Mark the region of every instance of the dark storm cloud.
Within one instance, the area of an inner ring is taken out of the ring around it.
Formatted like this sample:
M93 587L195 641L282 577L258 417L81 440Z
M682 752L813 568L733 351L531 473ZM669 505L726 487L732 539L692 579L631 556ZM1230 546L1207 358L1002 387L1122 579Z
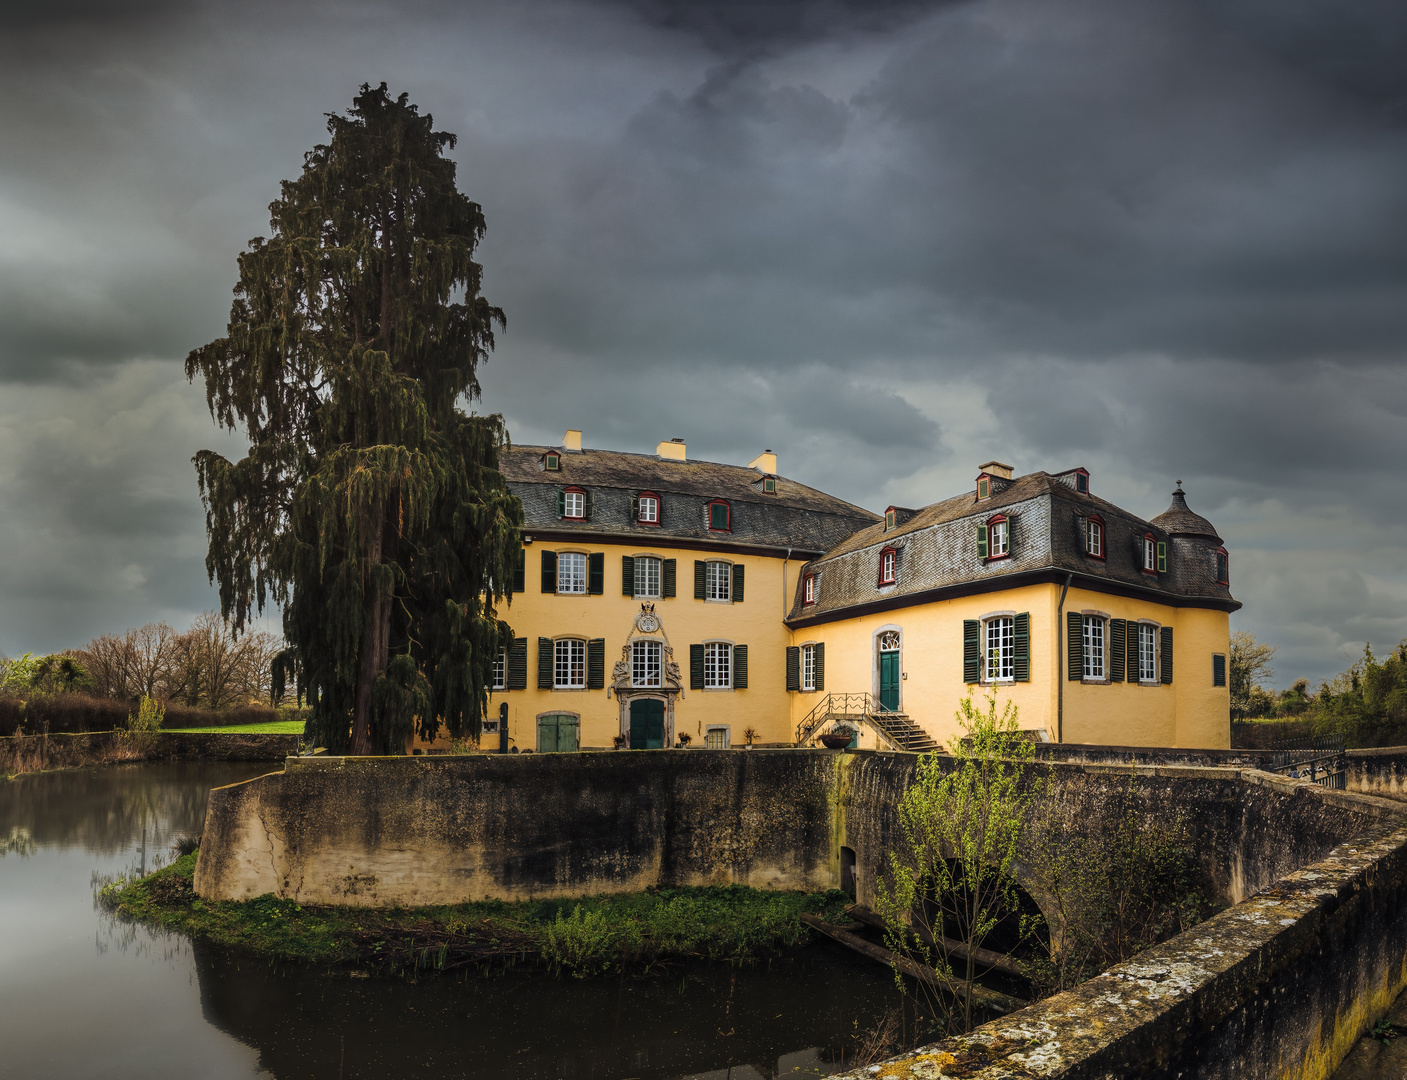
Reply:
M487 211L486 292L509 313L509 328L484 373L485 408L504 411L518 441L549 440L578 425L590 444L640 450L677 435L699 456L743 462L770 446L787 474L871 506L932 502L968 485L977 462L998 456L1023 470L1088 464L1103 493L1151 517L1179 477L1228 538L1246 625L1283 645L1280 680L1329 674L1364 642L1407 636L1407 485L1396 473L1407 392L1407 134L1402 121L1405 15L1398 5L979 0L959 3L712 3L606 0L517 5L485 3L69 6L13 8L0 17L7 157L0 169L0 443L0 527L17 558L0 578L0 650L75 644L93 632L207 606L201 517L188 457L216 440L199 397L177 374L184 352L222 333L239 249L267 227L266 205L361 81L387 79L458 135L461 184Z

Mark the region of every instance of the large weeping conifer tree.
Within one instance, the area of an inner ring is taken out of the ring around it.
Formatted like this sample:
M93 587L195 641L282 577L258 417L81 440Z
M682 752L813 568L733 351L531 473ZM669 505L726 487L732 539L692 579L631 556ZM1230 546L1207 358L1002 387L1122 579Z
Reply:
M271 206L271 237L254 239L242 255L227 336L190 353L187 377L204 376L208 406L218 425L247 432L250 452L235 463L208 449L194 458L207 519L207 570L218 585L223 611L239 628L271 602L281 606L288 649L275 669L276 684L292 673L310 705L317 739L336 753L400 753L410 733L478 736L494 656L511 633L496 609L511 589L522 511L498 470L498 451L507 438L500 416L466 415L462 404L479 396L476 366L486 358L504 314L480 296L481 268L473 256L485 229L481 208L456 189L454 163L442 155L456 140L383 85L363 85L347 116L328 115L329 142L306 153L303 172Z

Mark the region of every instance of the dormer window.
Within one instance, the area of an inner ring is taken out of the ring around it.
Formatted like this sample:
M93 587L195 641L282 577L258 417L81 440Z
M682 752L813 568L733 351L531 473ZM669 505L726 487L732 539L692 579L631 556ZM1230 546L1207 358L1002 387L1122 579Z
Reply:
M763 493L768 494L776 494L776 478L771 476L764 477L762 484Z
M817 576L813 573L805 575L803 585L803 605L811 605L816 602L817 594Z
M560 455L554 452L550 452L544 455L544 467L546 471L560 471Z
M897 558L897 551L893 548L884 548L880 555L878 584L882 586L894 584L896 580Z
M651 492L642 492L635 499L636 520L637 524L656 526L660 524L660 501L658 496Z
M1142 570L1146 573L1154 573L1158 572L1157 553L1157 543L1155 537L1149 532L1142 538Z
M1074 479L1075 489L1081 494L1089 494L1089 473L1082 468L1075 470Z
M984 500L990 497L991 493L991 482L990 478L984 475L979 477L977 483L977 499Z
M897 514L894 508L891 507L885 511L885 531L891 531L897 526Z
M586 492L580 488L568 488L558 493L558 508L559 516L567 520L583 520L587 517L588 501Z
M1010 520L1001 514L988 521L989 551L988 558L993 559L1008 557L1010 553Z
M714 500L708 504L708 527L710 531L717 531L726 532L731 530L731 521L730 506L728 502L721 500Z
M1225 548L1219 548L1215 553L1215 561L1216 583L1225 586L1229 584L1229 555Z
M1084 520L1084 531L1085 553L1089 556L1100 559L1105 559L1105 525L1100 517L1092 515Z

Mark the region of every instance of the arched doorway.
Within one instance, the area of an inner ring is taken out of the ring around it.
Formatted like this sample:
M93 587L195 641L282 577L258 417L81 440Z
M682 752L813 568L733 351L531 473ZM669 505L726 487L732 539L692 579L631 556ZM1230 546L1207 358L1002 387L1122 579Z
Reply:
M665 749L665 702L663 698L635 696L629 700L629 749Z
M896 713L901 711L900 683L902 678L901 667L901 632L897 629L885 629L876 634L878 695L882 711Z

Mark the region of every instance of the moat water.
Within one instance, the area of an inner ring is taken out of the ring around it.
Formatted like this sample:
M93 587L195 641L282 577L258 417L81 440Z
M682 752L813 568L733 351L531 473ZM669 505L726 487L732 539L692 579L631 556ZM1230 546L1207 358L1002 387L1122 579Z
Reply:
M419 1078L500 1077L506 1080L645 1080L683 1078L734 1080L835 1073L854 1051L854 1038L900 1000L887 970L823 944L757 965L677 964L655 975L576 979L529 970L425 978L417 982L356 978L345 972L280 965L115 919L95 903L95 885L118 874L148 871L166 859L175 837L200 832L209 788L268 772L267 764L130 765L27 776L0 785L0 1065L0 1077L122 1078Z

